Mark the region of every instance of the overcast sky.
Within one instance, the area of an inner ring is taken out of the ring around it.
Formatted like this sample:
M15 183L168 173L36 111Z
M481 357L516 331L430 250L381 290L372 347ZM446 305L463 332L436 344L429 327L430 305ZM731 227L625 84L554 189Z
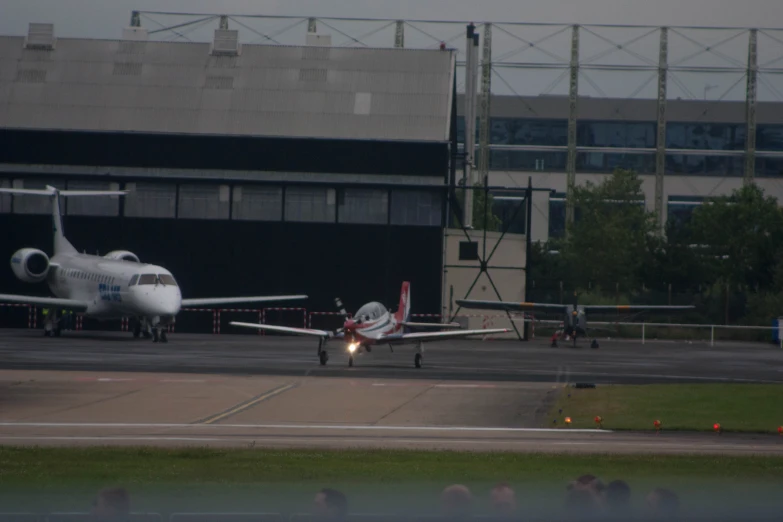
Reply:
M55 23L58 36L80 36L106 38L118 38L118 28L127 25L132 9L242 14L279 14L303 16L343 16L377 18L406 18L489 21L545 22L592 24L686 25L747 27L783 27L783 0L553 0L535 1L513 0L209 0L0 0L0 34L22 35L26 32L28 23L33 21Z

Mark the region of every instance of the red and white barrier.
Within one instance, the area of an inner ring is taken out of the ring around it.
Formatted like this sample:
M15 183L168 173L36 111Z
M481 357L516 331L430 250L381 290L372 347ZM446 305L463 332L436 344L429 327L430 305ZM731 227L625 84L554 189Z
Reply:
M313 316L342 316L341 312L310 312L308 319L307 328L312 328L312 320ZM346 313L347 318L351 318L352 314L350 313Z

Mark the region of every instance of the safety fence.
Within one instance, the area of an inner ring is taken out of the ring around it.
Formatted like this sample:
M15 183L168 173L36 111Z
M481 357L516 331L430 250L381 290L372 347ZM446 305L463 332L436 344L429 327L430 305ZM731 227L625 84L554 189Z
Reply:
M314 311L308 312L306 308L300 307L267 307L263 308L219 308L215 309L189 308L181 309L179 318L191 313L211 314L211 333L220 334L223 320L235 321L237 315L243 314L250 318L245 322L257 322L261 324L271 324L283 326L326 329L335 330L341 327L344 321L343 316L340 312L328 312ZM13 308L27 308L27 328L37 328L39 315L43 323L42 309L34 305L20 304L0 304L0 310L4 307ZM455 319L482 318L482 328L492 328L498 318L507 319L506 314L460 314ZM411 314L412 318L426 322L440 323L443 318L442 314ZM126 332L131 330L131 318L125 317L118 322L120 331ZM83 330L83 314L74 314L74 321L73 330ZM167 330L170 334L176 330L177 317L167 326ZM10 326L21 326L17 316L15 321L8 321ZM266 331L258 330L257 335L265 335ZM352 313L347 313L346 318L352 318ZM230 314L229 319L225 318L226 314ZM187 332L191 329L179 330Z
M772 334L768 340L775 342L783 349L783 338L778 327L739 325L689 324L678 323L616 322L597 322L590 321L587 326L589 338L606 338L608 333L614 333L618 338L627 339L640 339L642 345L651 340L705 341L709 340L709 345L714 347L715 341L730 340L752 340L761 341L766 340L758 336L759 333L768 332ZM553 325L549 328L555 332L562 332L563 322L556 320L536 320L529 318L515 317L511 320L527 323ZM727 336L726 332L749 332L757 334L750 337L735 333ZM706 331L710 331L707 339Z

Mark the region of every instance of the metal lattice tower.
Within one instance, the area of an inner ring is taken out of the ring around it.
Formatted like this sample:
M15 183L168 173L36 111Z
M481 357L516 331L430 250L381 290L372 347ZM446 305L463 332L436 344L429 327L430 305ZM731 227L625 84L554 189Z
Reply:
M758 69L757 56L758 33L757 29L751 29L749 33L748 61L747 66L746 114L747 135L746 140L744 178L744 184L752 184L755 174L756 136L757 129L756 124L757 96L757 75Z
M577 130L578 98L579 63L579 25L574 25L572 31L570 70L569 101L568 135L568 151L566 172L567 172L566 217L567 230L574 220L574 210L573 191L575 186L577 150L576 146Z
M397 20L395 27L395 48L404 48L404 26L405 22L401 20Z
M492 25L488 23L484 25L484 32L483 53L481 71L480 118L479 155L479 169L480 179L483 180L488 176L490 163L490 119L491 97L492 52L491 46L492 34Z
M657 129L656 142L655 196L655 211L657 215L657 233L662 236L664 231L664 225L665 219L663 198L666 161L666 134L667 120L666 116L667 100L668 49L668 28L662 27L660 33L660 45L658 75Z

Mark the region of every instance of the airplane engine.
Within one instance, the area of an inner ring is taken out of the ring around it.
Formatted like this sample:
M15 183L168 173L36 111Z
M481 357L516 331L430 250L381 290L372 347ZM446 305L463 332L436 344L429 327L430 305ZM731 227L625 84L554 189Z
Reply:
M11 259L11 266L13 271L17 278L24 282L31 283L37 283L45 280L49 271L50 265L49 257L43 251L32 248L23 248L14 253Z
M138 263L140 263L140 259L133 253L129 251L118 250L110 252L103 257L109 259L120 260Z

